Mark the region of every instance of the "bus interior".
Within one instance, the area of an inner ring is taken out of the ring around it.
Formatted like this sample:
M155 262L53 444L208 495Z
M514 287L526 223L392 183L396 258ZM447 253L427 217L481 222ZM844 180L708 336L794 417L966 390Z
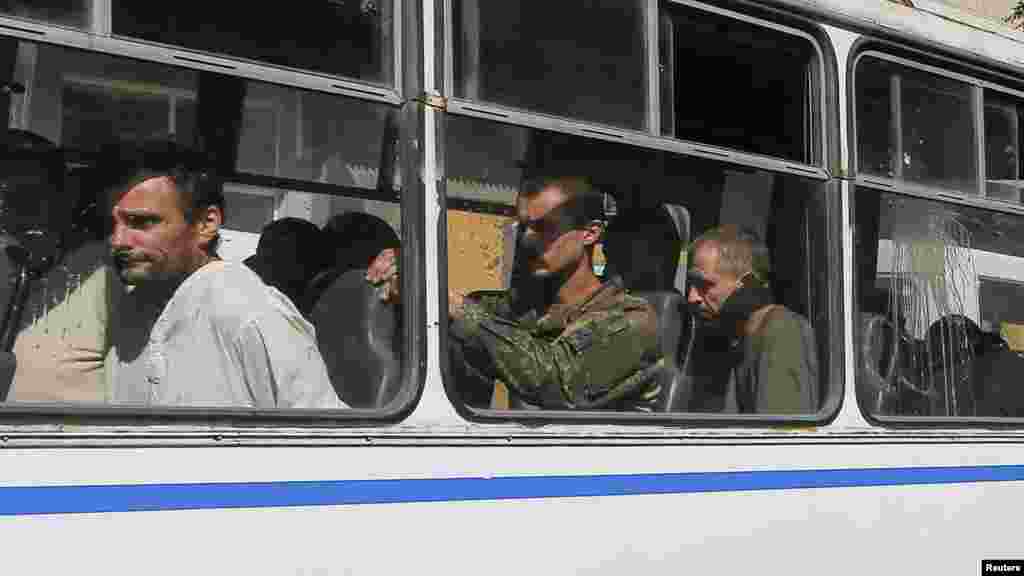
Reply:
M183 152L197 152L222 187L225 215L218 252L223 260L248 264L265 282L287 295L318 330L318 340L337 392L351 407L380 408L393 400L401 385L401 305L381 303L362 278L371 259L384 248L399 248L401 236L400 180L395 107L203 71L197 71L33 42L5 39L0 42L0 75L6 90L1 103L12 112L4 139L2 226L8 247L5 267L27 270L26 291L3 285L0 299L7 307L4 326L18 367L4 397L9 403L59 401L103 404L102 369L114 294L121 289L105 267L105 200L94 173L114 145L164 143ZM85 372L69 394L31 384L55 380L72 378L68 372ZM341 313L354 320L344 323L335 322ZM28 256L11 258L23 248Z

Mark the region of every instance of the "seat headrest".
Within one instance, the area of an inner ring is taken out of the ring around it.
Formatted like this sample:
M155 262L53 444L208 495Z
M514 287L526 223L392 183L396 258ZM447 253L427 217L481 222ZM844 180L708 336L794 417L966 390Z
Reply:
M927 331L926 336L933 362L938 363L942 362L944 354L955 352L968 355L978 352L983 339L981 328L971 319L961 314L948 314L933 322Z

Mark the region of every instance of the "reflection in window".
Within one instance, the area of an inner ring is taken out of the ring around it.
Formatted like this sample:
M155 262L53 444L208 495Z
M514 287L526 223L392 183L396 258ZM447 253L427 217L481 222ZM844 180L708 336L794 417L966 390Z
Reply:
M548 395L538 397L531 380L506 369L489 346L481 347L459 319L453 320L450 343L451 385L462 401L473 407L520 410L551 409L598 409L622 411L796 413L813 414L827 397L824 379L809 378L787 388L781 377L764 376L764 389L749 385L742 362L758 354L743 352L709 322L692 331L694 318L686 305L686 271L677 269L692 264L680 252L699 234L726 223L754 230L765 242L773 263L763 296L793 311L793 331L785 337L793 358L808 359L823 367L828 357L826 282L810 282L825 275L823 195L814 182L763 171L739 170L718 163L529 128L452 116L446 125L446 150L448 249L447 276L449 289L468 294L490 315L518 328L520 337L545 323L539 320L551 306L556 283L533 271L544 265L531 241L522 240L531 229L518 221L517 204L547 176L584 177L604 198L606 228L592 262L601 281L621 286L654 306L660 340L653 349L665 362L656 373L657 393L647 404L629 396L606 405L578 404L548 383L540 383ZM547 333L533 332L529 339L541 349L565 327ZM685 372L693 386L690 394L674 395ZM560 363L566 374L573 374L571 362ZM792 404L782 389L796 390ZM540 214L530 214L533 220L547 222ZM762 397L755 399L754 389L762 390Z
M65 78L64 92L61 96L62 113L62 143L67 147L76 149L97 150L96 144L123 141L141 141L163 137L181 138L185 141L195 121L194 114L195 96L175 103L173 95L149 92L143 85L137 91L126 85L116 87L108 83L88 81L93 79ZM177 117L180 112L185 114L181 121ZM184 134L178 134L179 127L184 129Z
M856 73L857 124L859 168L864 173L899 178L926 185L957 190L969 194L977 192L977 168L975 130L972 104L973 90L968 84L865 55L859 62Z
M820 97L819 61L813 45L806 39L776 30L685 6L673 6L667 12L669 25L662 28L661 64L670 74L662 80L662 96L672 108L663 111L663 132L677 137L810 164L820 160L820 124L816 102Z
M231 229L258 234L264 226L273 220L278 201L275 193L268 193L243 187L236 189L224 191L225 203L225 213L232 215L229 224Z
M11 44L18 62L13 80L27 87L23 95L14 95L12 104L17 127L29 130L78 153L96 153L106 144L165 138L187 145L210 149L212 153L236 159L232 169L244 173L370 189L378 188L382 180L380 165L385 143L396 137L390 107L358 100L118 58L22 42ZM221 142L207 123L200 131L199 98L204 89L209 92L204 114L223 123L237 112L239 105L233 98L241 97L240 133L233 142ZM388 155L384 181L397 188L397 163ZM53 116L40 112L54 110Z
M5 0L0 2L0 13L23 18L38 20L55 24L84 28L88 26L92 9L93 0Z
M386 139L396 137L389 119L389 108L367 102L265 84L250 83L247 90L247 98L242 120L242 139L238 157L239 169L256 174L366 188L376 188L382 176L380 172L381 151ZM396 171L396 164L391 162L384 170Z
M1021 367L1019 352L1024 352L1017 301L1024 278L1024 217L862 189L857 194L861 308L864 322L859 392L876 415L917 416L999 416L1024 414L1024 397L1017 392Z
M6 400L87 403L118 402L189 406L247 405L214 398L205 389L183 397L166 398L158 391L137 390L123 398L109 380L131 372L112 371L114 349L142 329L133 342L148 342L142 313L153 311L131 298L145 291L127 291L106 264L109 210L98 165L110 145L170 140L183 147L201 151L211 171L224 180L225 218L217 254L232 267L248 266L317 329L315 339L325 363L329 393L351 406L379 408L397 396L400 373L398 304L382 305L360 274L345 274L363 267L383 248L398 246L401 215L395 192L381 186L381 172L392 175L398 169L391 107L230 77L10 39L0 45L15 64L8 79L25 87L22 93L0 96L10 111L10 123L0 142L24 151L5 159L0 175L0 231L15 238L26 250L2 253L14 257L0 264L27 272L24 294L11 298L12 285L0 282L0 302L21 302L23 313L15 318L10 307L0 309L0 321L10 321L17 371ZM356 330L371 324L377 331ZM385 183L400 186L393 176ZM213 178L205 186L221 185Z
M970 190L977 178L976 156L970 153L975 149L974 126L971 102L971 87L960 82L909 71L902 78L901 95L903 142L903 178L937 186Z
M990 198L1017 203L1021 202L1020 145L1020 114L1016 100L998 93L985 91L985 121L986 195Z
M642 130L646 122L645 2L637 0L609 3L586 0L491 2L476 0L454 0L452 4L454 27L455 93L457 97L483 101L566 117Z
M991 332L997 326L1002 333L1002 325L1005 323L1009 325L1024 325L1024 308L1017 305L1024 297L1024 282L1013 279L995 278L979 275L979 289L981 324L986 330Z
M877 175L890 178L896 177L900 165L894 143L900 141L899 132L895 129L896 121L892 98L894 76L889 73L889 64L881 61L876 65L860 66L857 71L856 82L857 152L858 169L861 173Z
M113 30L116 34L300 69L386 84L392 84L393 25L392 1L350 0L292 3L285 11L271 4L240 7L234 4L187 1L155 4L121 0L114 0L112 6Z

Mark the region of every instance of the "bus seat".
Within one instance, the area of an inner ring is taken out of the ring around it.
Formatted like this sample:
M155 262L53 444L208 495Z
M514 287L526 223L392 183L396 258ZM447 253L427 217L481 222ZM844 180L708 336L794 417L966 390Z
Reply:
M680 242L680 251L684 250L690 239L691 221L689 211L682 206L671 204L665 204L663 207L674 223ZM673 282L673 287L685 296L686 292L686 266L681 264L677 256L676 263L675 278Z
M682 378L679 359L679 353L683 328L683 317L684 301L682 295L675 291L662 291L660 292L635 292L634 295L644 298L654 309L657 320L657 343L659 355L664 358L666 365L659 375L661 392L657 407L657 411L685 411L689 398L689 391L686 387L687 381Z
M374 258L386 249L400 247L400 238L382 218L366 213L353 211L337 215L328 220L323 229L322 240L326 249L327 269L315 276L307 285L301 298L306 309L311 309L323 292L338 275L353 269L367 269Z
M631 207L617 214L610 224L606 233L604 247L610 273L619 277L628 291L647 300L654 310L657 318L658 352L667 362L660 376L661 392L657 409L661 411L685 410L689 395L680 369L679 352L684 325L683 318L685 303L683 296L675 289L679 255L682 242L681 223L662 205Z
M885 316L874 314L862 314L862 329L860 355L860 387L864 398L868 399L871 413L885 414L896 408L890 404L896 400L896 380L899 356L898 349L898 335L891 321Z
M933 390L938 393L933 397L933 415L970 416L975 414L975 404L974 391L970 385L971 375L977 358L984 352L982 348L983 340L981 328L971 319L960 314L947 314L932 323L926 334L925 343L925 352L930 370Z
M388 404L397 394L401 385L401 358L395 344L401 320L398 306L380 300L373 286L365 280L366 268L343 270L334 270L323 273L318 279L324 287L311 308L310 318L316 330L318 344L333 386L341 399L353 408L379 408Z
M974 415L992 417L1024 417L1024 386L1020 386L1020 376L1024 371L1024 356L1010 345L992 338L986 345L985 351L975 359L971 374L976 410Z

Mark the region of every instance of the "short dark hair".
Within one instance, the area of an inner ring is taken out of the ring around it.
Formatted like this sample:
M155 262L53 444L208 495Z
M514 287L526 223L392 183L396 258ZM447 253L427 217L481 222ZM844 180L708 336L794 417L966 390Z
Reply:
M222 182L213 169L213 163L205 155L169 140L156 140L140 143L125 144L121 143L107 146L102 149L98 170L104 189L124 191L147 179L164 176L171 179L179 193L185 218L191 224L202 209L213 206L224 210L224 199Z
M566 204L566 213L572 215L575 224L584 225L594 221L605 221L604 200L603 195L592 187L589 181L585 178L573 176L539 176L527 180L524 184L522 194L528 198L534 196L549 187L558 188L567 199Z

